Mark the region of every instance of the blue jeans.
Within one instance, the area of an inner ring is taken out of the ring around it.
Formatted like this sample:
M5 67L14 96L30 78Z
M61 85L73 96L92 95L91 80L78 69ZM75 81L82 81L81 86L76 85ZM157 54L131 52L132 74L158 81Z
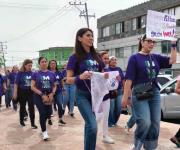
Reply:
M97 124L95 116L92 110L91 99L91 94L88 92L77 89L77 105L80 112L85 122L84 137L84 150L95 150L96 148L97 129Z
M11 95L12 96L10 87L8 87L6 92L5 93L5 99L6 107L9 107L11 102L11 97L12 99Z
M122 89L120 89L118 90L118 94L117 98L113 99L110 100L110 109L108 123L109 127L113 126L111 125L116 125L117 121L118 122L121 112L121 108L122 94Z
M154 89L154 94L153 98L149 99L150 100L138 101L133 91L133 106L136 118L136 122L137 126L135 133L135 139L134 143L135 147L135 150L140 150L143 145L144 147L144 149L147 150L152 150L156 148L158 144L158 140L160 127L161 109L160 111L160 96L159 89L155 88Z
M42 100L41 96L40 96L36 94L34 94L33 97L34 103L36 106L39 112L39 117L40 117L39 121L40 119L40 124L42 132L46 131L46 122L49 117L50 119L50 117L52 113L52 105L44 105L44 102L43 104Z
M136 122L136 118L133 106L131 106L131 116L128 121L127 123L127 127L130 128L132 128Z
M56 93L56 95L54 96L54 100L58 107L58 112L59 118L62 118L64 114L65 110L66 103L63 96L62 92L60 92Z
M64 97L66 102L67 100L68 103L68 108L70 113L73 113L74 109L75 96L76 88L75 84L65 84L64 86L66 93Z

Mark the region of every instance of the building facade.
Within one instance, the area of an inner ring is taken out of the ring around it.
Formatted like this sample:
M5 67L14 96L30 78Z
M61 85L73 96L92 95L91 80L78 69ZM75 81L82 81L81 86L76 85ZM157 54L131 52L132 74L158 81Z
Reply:
M40 50L39 53L40 58L42 56L47 58L49 60L47 61L54 59L57 61L58 68L60 68L65 64L67 63L69 57L72 53L73 51L73 47L51 47L51 48L43 50Z
M98 40L97 49L100 51L105 50L109 50L109 54L112 55L116 56L118 59L118 65L124 70L126 70L128 60L130 56L138 51L138 43L139 39L146 31L146 23L147 11L149 10L153 10L175 15L177 20L177 28L176 28L178 39L178 50L180 46L180 0L151 0L124 10L120 10L102 17L98 19L97 23L98 33ZM170 42L168 41L159 41L155 46L154 51L155 49L155 53L160 53L166 55L168 55L170 51Z

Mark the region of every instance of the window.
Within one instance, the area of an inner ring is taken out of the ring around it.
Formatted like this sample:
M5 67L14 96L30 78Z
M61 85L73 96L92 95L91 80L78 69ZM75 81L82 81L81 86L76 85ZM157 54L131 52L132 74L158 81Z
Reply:
M134 53L138 52L138 46L137 45L133 45L131 48L131 54L136 54Z
M132 21L132 30L136 30L137 28L137 19L135 17Z
M117 25L114 24L110 26L110 35L115 35L115 26Z
M169 8L171 9L167 9L163 10L163 13L165 13L173 15L177 14L176 11L176 9L174 8Z
M123 32L123 22L119 23L118 22L115 26L116 30L116 34L119 34Z
M171 8L170 10L169 8L169 14L174 15L175 15L175 8Z
M173 91L171 93L175 91L175 86L176 88L177 81L174 82L165 88L161 93L166 93L166 89L169 89L169 91Z
M98 38L101 38L102 36L101 28L99 28L98 31Z
M162 53L166 54L170 53L171 47L170 41L162 41L161 43Z
M105 27L103 29L103 37L106 37L110 35L109 32L109 26Z
M141 16L141 28L145 28L146 26L146 16Z
M129 21L125 21L125 32L131 31L132 27L131 28L132 24L131 26L131 20L127 20Z
M122 47L120 48L115 48L115 56L118 58L124 58L124 48Z
M180 6L178 7L176 7L175 10L176 19L180 19Z

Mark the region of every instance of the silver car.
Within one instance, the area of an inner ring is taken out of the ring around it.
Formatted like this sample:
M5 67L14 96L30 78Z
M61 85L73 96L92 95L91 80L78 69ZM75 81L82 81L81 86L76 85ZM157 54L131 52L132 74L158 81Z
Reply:
M180 95L179 95L175 93L175 89L177 81L177 77L172 80L168 82L163 86L162 87L160 91L161 95L161 113L162 119L175 119L180 118Z

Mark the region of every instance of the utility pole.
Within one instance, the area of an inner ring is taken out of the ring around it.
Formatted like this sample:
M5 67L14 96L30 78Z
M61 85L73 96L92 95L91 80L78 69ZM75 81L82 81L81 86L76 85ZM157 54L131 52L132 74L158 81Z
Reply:
M2 57L3 61L2 59L4 67L4 71L6 71L5 58L4 54L4 50L7 49L7 45L5 43L7 42L0 42L0 54L2 54Z
M87 24L88 29L89 27L89 19L90 17L94 17L95 19L95 14L93 15L89 15L88 12L87 3L86 2L84 3L78 2L80 3L76 3L76 0L74 3L70 2L69 3L70 5L74 5L80 12L80 16L79 14L80 17L85 17ZM85 7L84 10L82 10L76 6L84 6Z

